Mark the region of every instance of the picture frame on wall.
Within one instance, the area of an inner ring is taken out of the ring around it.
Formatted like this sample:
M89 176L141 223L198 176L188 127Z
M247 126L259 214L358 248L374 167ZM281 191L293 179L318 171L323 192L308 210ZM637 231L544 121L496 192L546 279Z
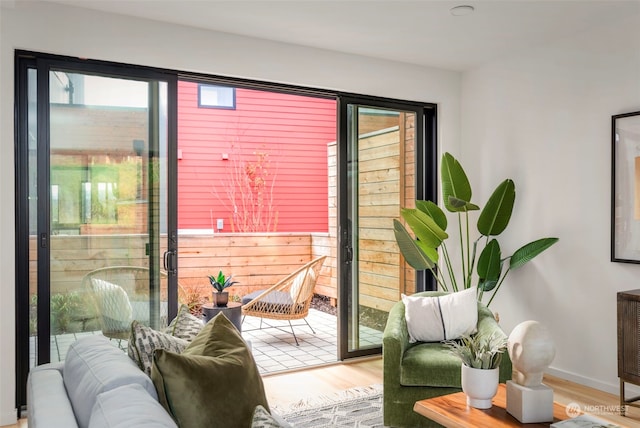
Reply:
M611 134L612 152L611 249L611 262L640 263L640 111L612 115L612 130Z

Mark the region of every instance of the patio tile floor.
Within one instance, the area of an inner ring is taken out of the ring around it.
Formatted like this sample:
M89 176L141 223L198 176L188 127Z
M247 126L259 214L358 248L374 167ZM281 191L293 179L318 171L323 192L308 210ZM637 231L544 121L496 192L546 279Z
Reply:
M251 342L252 349L259 371L264 374L333 362L337 362L337 322L335 316L311 308L306 320L315 332L315 335L303 320L291 321L299 343L297 347L287 321L267 320L262 321L263 328L260 330L260 318L246 317L242 327L244 339ZM277 327L264 328L268 325Z
M315 331L315 335L303 320L292 321L299 344L297 347L287 321L264 320L260 330L260 318L246 317L242 327L242 335L245 340L251 343L252 352L260 373L265 374L329 363L337 362L337 321L335 316L311 308L306 320ZM56 335L51 338L51 361L63 361L69 347L75 340L84 336L94 334L100 334L100 331ZM360 341L362 346L369 344L381 343L382 332L366 327L361 327L360 334ZM30 347L31 351L30 366L33 367L35 360L35 338L32 336ZM113 340L114 344L126 350L127 344L125 340L120 342ZM280 328L263 328L268 325Z

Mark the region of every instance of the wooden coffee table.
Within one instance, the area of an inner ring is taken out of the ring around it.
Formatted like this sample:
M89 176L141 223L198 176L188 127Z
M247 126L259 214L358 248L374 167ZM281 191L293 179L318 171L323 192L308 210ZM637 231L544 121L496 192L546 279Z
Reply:
M511 427L525 427L529 428L540 427L549 427L551 423L522 424L506 411L506 384L499 384L497 395L493 398L493 405L490 409L482 410L466 406L466 395L462 392L432 398L419 401L414 405L414 411L448 428L488 428ZM568 418L564 406L554 402L553 414L554 422Z

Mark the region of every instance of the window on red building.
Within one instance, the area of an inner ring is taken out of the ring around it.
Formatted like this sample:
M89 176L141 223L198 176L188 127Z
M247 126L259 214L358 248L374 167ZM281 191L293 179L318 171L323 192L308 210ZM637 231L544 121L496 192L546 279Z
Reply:
M203 84L198 84L198 107L208 108L236 109L236 101L235 88L215 85Z

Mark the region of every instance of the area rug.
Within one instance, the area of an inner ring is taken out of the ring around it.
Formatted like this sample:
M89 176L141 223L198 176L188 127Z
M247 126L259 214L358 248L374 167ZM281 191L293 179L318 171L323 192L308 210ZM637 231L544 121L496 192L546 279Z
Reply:
M302 400L284 408L277 406L273 409L295 428L346 427L373 428L383 428L382 399L382 385L371 385L373 386L353 388L330 396L323 396Z

